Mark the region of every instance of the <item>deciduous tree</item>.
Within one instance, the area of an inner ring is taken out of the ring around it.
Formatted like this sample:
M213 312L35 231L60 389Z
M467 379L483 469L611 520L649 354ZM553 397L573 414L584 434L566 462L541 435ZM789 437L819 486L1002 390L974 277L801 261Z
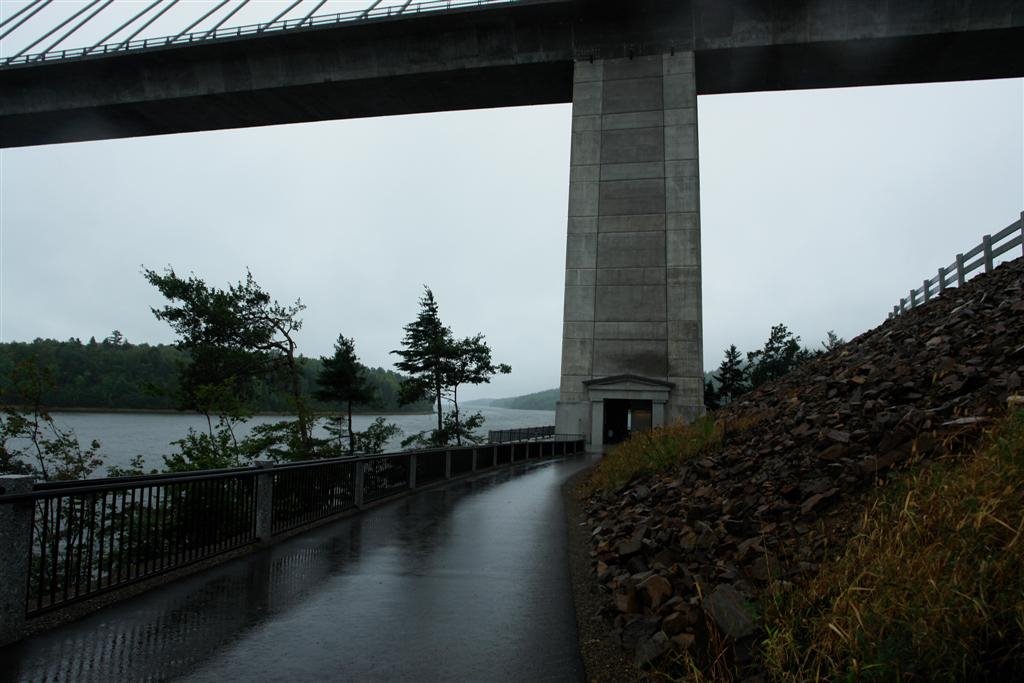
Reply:
M453 406L453 435L460 446L464 438L476 443L475 428L483 423L482 415L478 412L462 420L460 414L458 402L458 388L466 384L476 385L490 382L490 378L496 374L509 374L512 368L507 364L494 364L491 357L491 350L480 333L477 335L452 342L449 351L449 357L445 374L445 380L447 395Z

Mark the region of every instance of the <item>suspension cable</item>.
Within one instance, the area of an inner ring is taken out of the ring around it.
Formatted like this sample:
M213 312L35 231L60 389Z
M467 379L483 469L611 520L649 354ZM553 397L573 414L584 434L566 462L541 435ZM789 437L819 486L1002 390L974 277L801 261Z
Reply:
M327 0L320 0L318 4L307 14L303 18L299 23L299 27L308 20L325 4L326 4Z
M18 28L40 11L52 2L52 0L43 0L41 4L37 8L0 35L0 39L5 37Z
M170 3L133 33L126 38L123 42L118 45L115 49L120 49L131 42L135 37L158 19L175 5L180 0L171 0Z
M260 32L261 32L270 26L293 10L296 6L300 4L303 0L295 0L292 4L285 9L264 25Z
M375 0L370 7L369 7L360 15L360 19L366 19L370 14L381 2L381 0Z
M30 44L26 46L17 53L7 58L5 62L9 63L27 52L36 45L58 31L79 16L101 1L102 0L92 0L87 4L56 26Z
M0 28L7 24L15 19L23 13L39 2L41 0L32 0L26 5L18 10L12 15L6 19L0 20Z
M210 10L197 20L184 29L174 37L173 42L180 38L184 35L188 33L194 28L229 2L231 0L223 0L220 4Z
M152 3L130 19L122 24L98 41L92 46L85 50L84 54L87 54L103 44L112 37L123 30L127 27L132 24L161 2L161 0L154 0Z
M106 0L105 3L63 35L59 39L52 43L42 51L35 61L41 59L55 47L61 43L73 34L79 29L112 4L113 0Z
M213 27L202 36L202 40L213 34L215 34L218 29L247 4L251 0L241 0L235 8L230 12Z

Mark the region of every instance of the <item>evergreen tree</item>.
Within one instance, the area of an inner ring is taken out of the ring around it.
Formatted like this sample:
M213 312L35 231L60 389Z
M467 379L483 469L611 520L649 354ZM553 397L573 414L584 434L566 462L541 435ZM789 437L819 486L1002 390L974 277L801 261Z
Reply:
M747 353L748 367L748 372L751 388L755 388L765 383L783 376L810 357L810 353L799 345L800 337L792 334L783 323L772 327L769 337L762 350Z
M719 382L718 395L723 404L730 403L747 390L746 375L740 353L735 345L731 345L725 352L725 356L714 378Z
M709 410L715 410L721 407L720 400L720 394L716 389L713 381L709 380L705 382L704 389L704 401L705 407Z
M439 316L437 303L429 287L425 287L425 292L420 301L420 311L415 320L404 327L403 348L391 352L402 359L394 364L400 370L409 375L400 385L399 400L402 405L413 403L427 397L431 398L437 411L437 428L435 436L442 439L444 432L442 402L450 353L453 342L451 330L442 323Z
M321 359L322 368L317 378L319 388L314 395L321 400L339 402L345 406L347 414L347 430L350 455L354 455L356 448L356 438L352 428L352 404L368 404L376 399L376 394L368 383L355 352L353 339L339 335L333 357Z
M128 341L120 331L116 329L112 331L111 335L104 339L103 344L105 345L117 347L125 347L129 346Z
M821 343L825 353L829 353L846 343L845 340L837 335L834 330L829 330L827 333L827 339ZM823 352L819 352L820 355Z
M463 419L459 412L458 401L458 390L461 385L487 383L495 373L508 374L512 369L506 364L494 364L491 358L491 351L481 334L455 341L450 329L441 322L436 301L430 289L426 286L424 295L420 300L420 312L416 320L404 327L403 349L391 351L403 359L394 365L411 376L403 381L400 390L400 400L404 405L428 396L434 401L437 412L437 427L429 439L424 440L420 434L404 440L403 446L414 442L435 446L446 445L452 440L461 445L463 440L477 441L473 431L483 423L483 417L478 413ZM451 414L444 415L442 399L450 401L454 408Z

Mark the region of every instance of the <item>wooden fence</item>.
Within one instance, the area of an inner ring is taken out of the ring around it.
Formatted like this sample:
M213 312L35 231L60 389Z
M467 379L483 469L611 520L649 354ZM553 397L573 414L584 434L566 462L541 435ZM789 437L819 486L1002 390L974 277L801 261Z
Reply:
M929 279L925 279L921 287L910 290L908 297L900 299L900 303L894 307L888 317L893 318L915 307L928 302L933 296L942 294L946 289L955 286L962 286L971 273L982 267L987 274L993 270L995 259L1015 248L1020 247L1024 250L1024 211L1019 219L994 235L985 235L981 243L966 253L958 254L954 262L947 266L939 268L937 274Z

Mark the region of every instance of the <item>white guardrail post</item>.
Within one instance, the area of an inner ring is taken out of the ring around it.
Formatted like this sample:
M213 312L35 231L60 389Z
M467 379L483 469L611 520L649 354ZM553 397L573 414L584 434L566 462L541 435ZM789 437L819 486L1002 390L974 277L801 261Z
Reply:
M952 274L955 267L956 287L964 287L968 273L982 267L985 273L990 273L994 270L996 257L1008 253L1015 245L1017 240L1024 257L1024 210L1018 220L994 235L984 235L981 243L967 252L969 259L962 253L957 253L954 265L939 267L935 281L936 286L935 293L942 295L949 287L953 286ZM908 298L901 298L898 304L887 317L891 319L919 305L918 290L910 289ZM921 289L921 303L928 303L933 297L931 278L924 280Z

